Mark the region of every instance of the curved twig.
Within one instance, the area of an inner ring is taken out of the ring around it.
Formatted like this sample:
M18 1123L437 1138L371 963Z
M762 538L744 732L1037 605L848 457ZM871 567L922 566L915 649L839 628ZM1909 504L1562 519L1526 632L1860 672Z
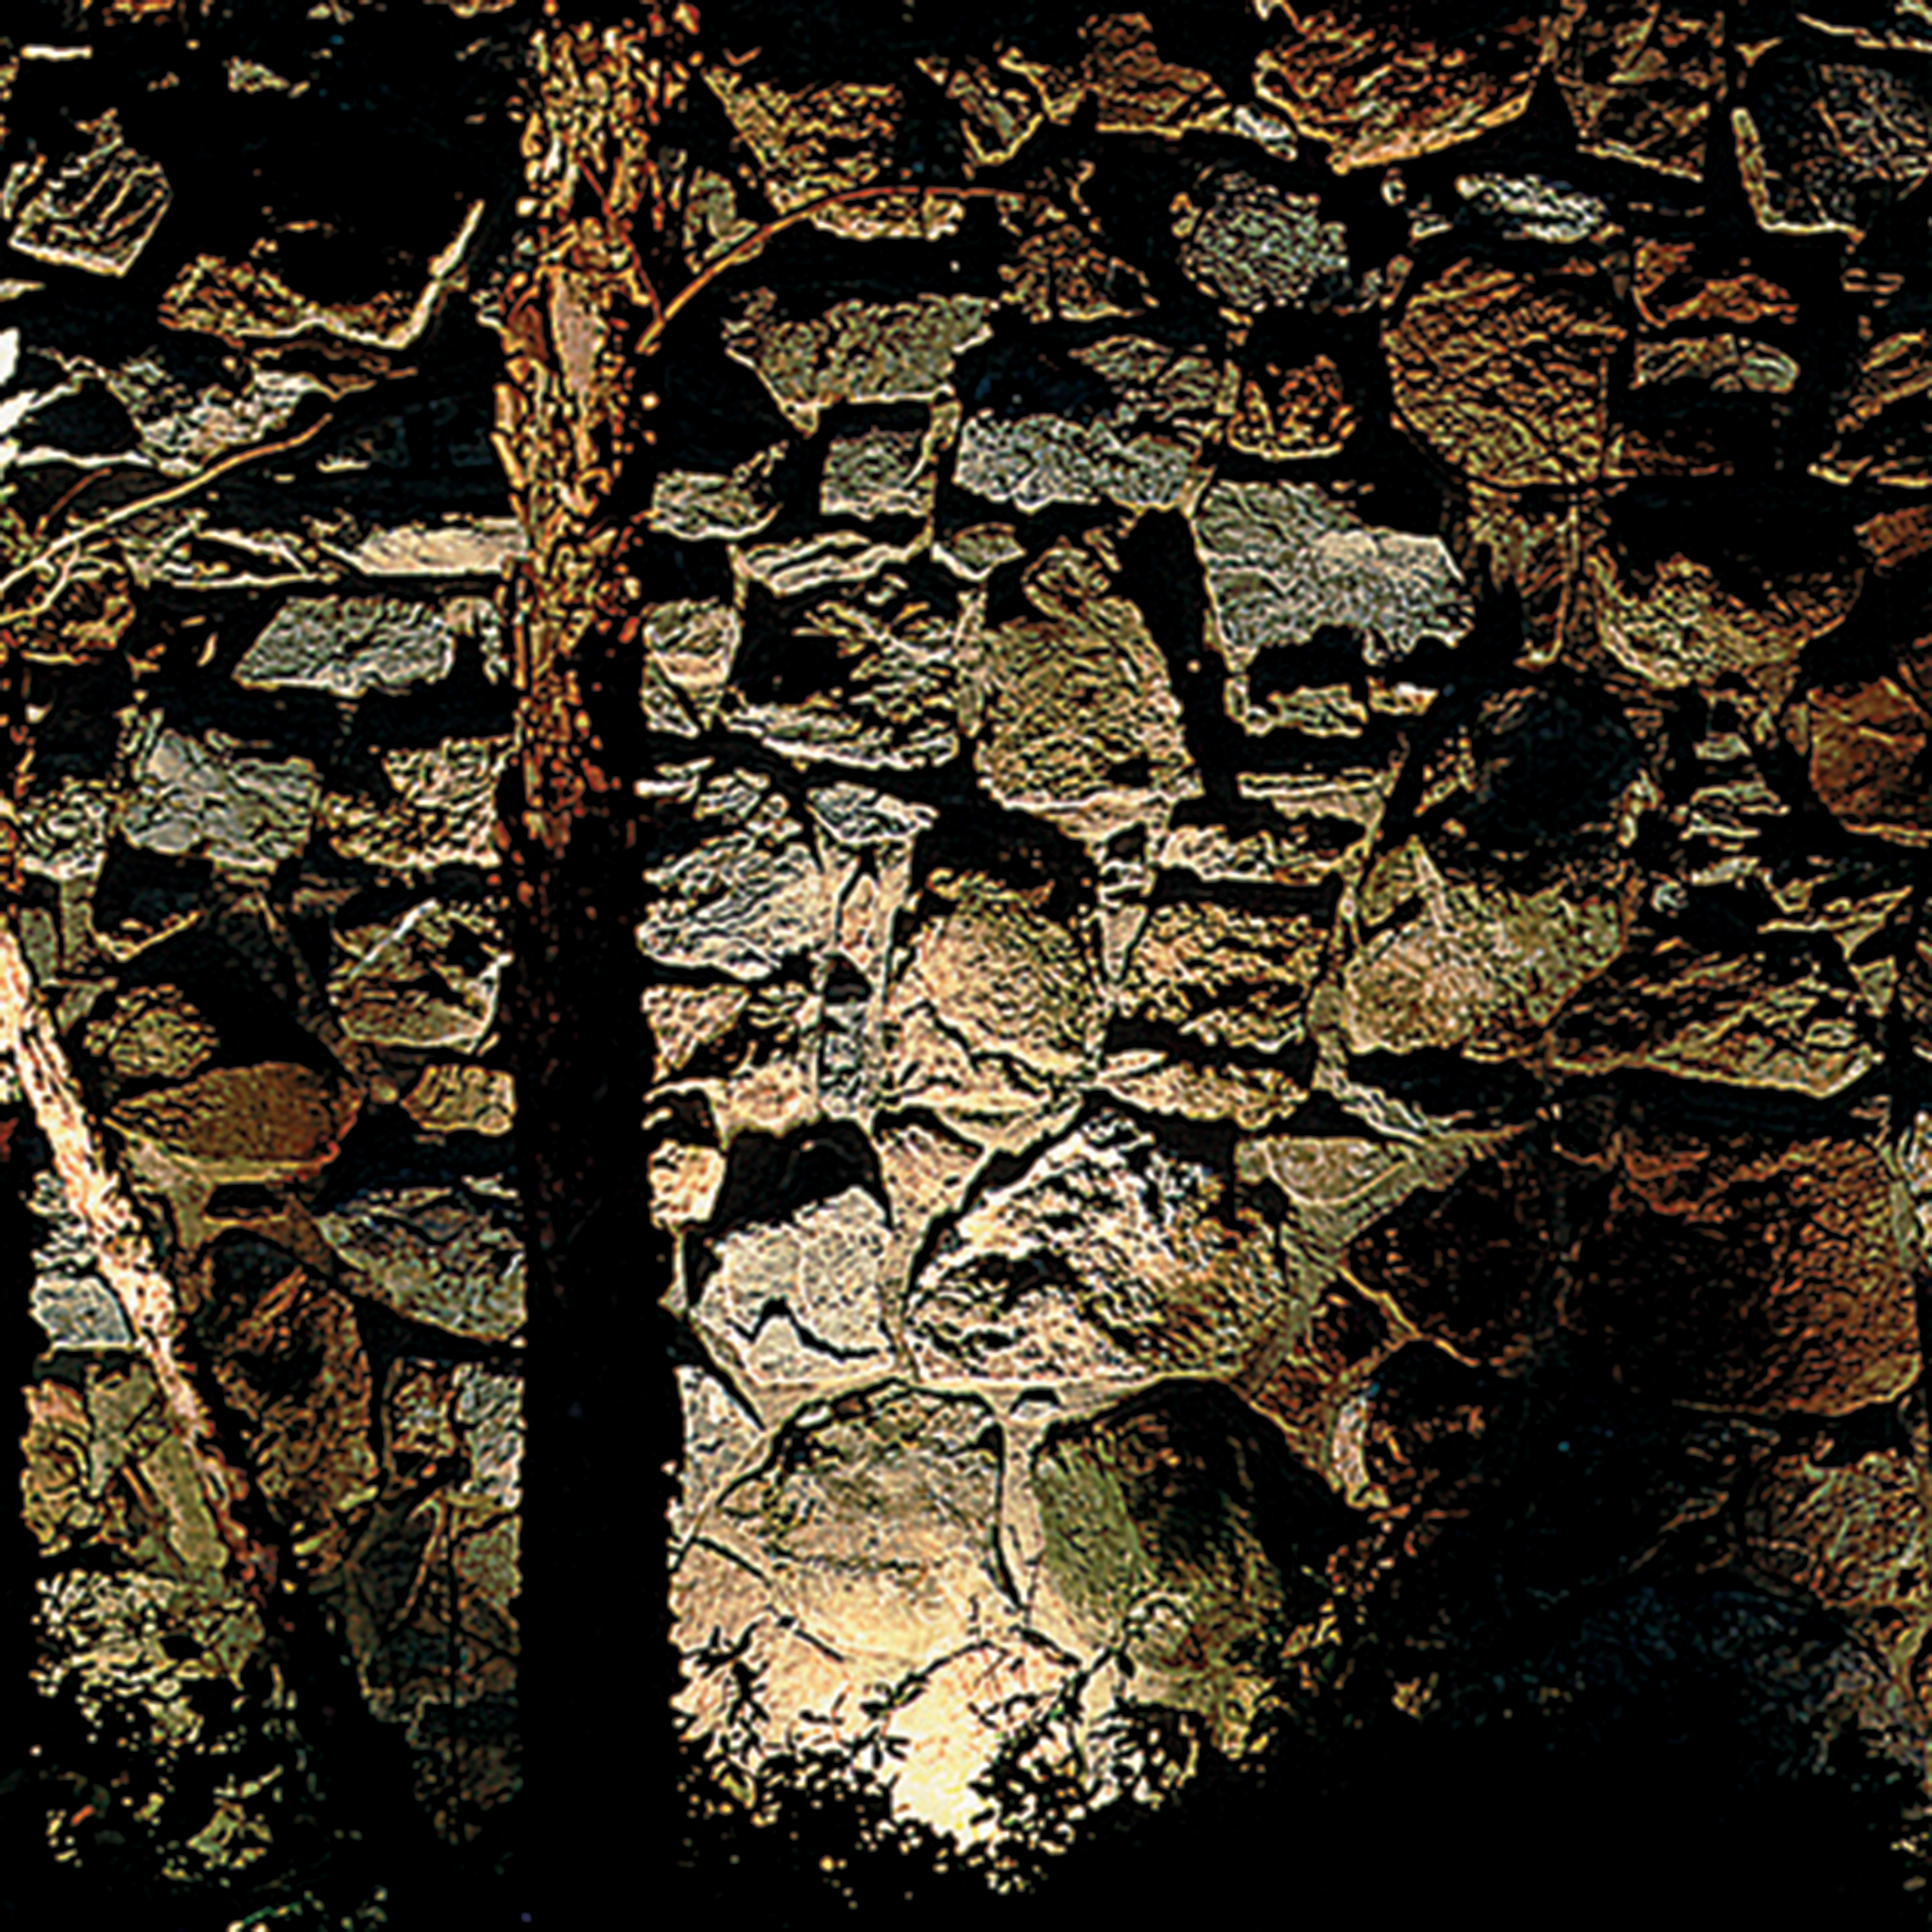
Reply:
M236 468L297 448L309 441L333 422L332 411L294 436L235 451L202 471L163 489L134 500L72 530L46 547L38 555L0 578L0 598L58 559L96 536L150 510L188 497Z
M152 1374L175 1438L190 1460L204 1508L237 1582L259 1602L276 1576L273 1553L251 1532L241 1513L248 1484L222 1449L207 1402L177 1349L180 1312L174 1285L158 1263L124 1183L108 1162L101 1133L79 1090L70 1062L41 996L12 920L0 915L0 1049L14 1060L37 1125L51 1146L55 1172Z
M977 187L929 187L892 183L843 190L818 199L763 224L706 263L663 306L639 340L641 352L653 353L668 325L723 274L755 258L778 233L834 208L887 197L956 199L1023 199L1025 191L1009 188Z

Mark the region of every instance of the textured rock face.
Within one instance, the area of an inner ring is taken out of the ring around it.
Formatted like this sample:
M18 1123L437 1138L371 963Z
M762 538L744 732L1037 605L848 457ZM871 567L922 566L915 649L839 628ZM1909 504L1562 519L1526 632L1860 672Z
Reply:
M232 21L131 0L24 5L41 22L1 53L0 636L3 992L31 981L0 1105L40 1358L19 1363L41 1667L74 1762L14 1783L59 1859L223 1897L208 1923L484 1920L508 1896L382 1906L393 1821L412 1813L490 1873L519 1780L518 1651L549 1602L552 1680L587 1725L634 1693L633 1541L669 1521L675 1728L696 1808L756 1818L835 1793L1012 1882L1116 1804L1282 1789L1282 1766L1421 1737L1452 1768L1499 1733L1596 1745L1715 1729L1745 1786L1869 1761L1872 1869L1924 1876L1932 1681L1921 1301L1931 1196L1931 562L1923 197L1932 161L1923 9L1553 0L1538 9L1219 0L1128 13L685 4L589 23L532 0L290 1ZM525 1353L554 1452L547 1579L521 1570ZM1285 1800L1259 1834L1291 1905L1314 1866ZM1447 1869L1368 1801L1386 1872ZM639 1359L634 1316L654 1298L669 1361ZM655 1373L679 1437L648 1433Z
M1575 1738L1691 1673L1733 1688L1741 1751L1790 1771L1842 1727L1924 1778L1923 1135L1902 1127L1924 1051L1925 595L1924 335L1904 307L1924 269L1887 226L1930 166L1906 14L1767 28L1746 56L1718 12L1585 1L1525 14L1259 3L1069 23L801 83L755 60L718 91L742 150L680 123L685 269L716 261L723 352L671 327L653 354L712 387L662 431L656 484L635 533L644 717L659 756L637 936L653 1044L652 1212L677 1247L668 1303L692 1340L674 1561L688 1749L749 1803L777 1802L788 1751L882 1789L887 1810L1003 1857L1133 1787L1099 1739L1159 1735L1223 1759L1348 1732L1356 1697L1435 1737L1520 1717ZM782 257L750 238L753 193L839 239ZM724 1657L754 1657L762 1704L731 1691Z
M6 1367L25 1393L21 1474L38 1673L8 1721L10 1818L89 1891L80 1916L361 1924L413 1910L392 1844L415 1831L495 1859L518 1782L524 1246L510 1137L516 1110L498 999L507 963L498 786L510 750L515 703L500 576L524 548L490 445L488 268L476 244L496 100L434 105L444 53L405 82L356 19L271 6L244 35L119 1L10 16L0 63L0 705L19 729L0 847L6 947L24 955L44 1034L10 1006L0 1112L11 1283L41 1344ZM227 216L220 185L244 148L280 185ZM342 53L370 63L345 95L322 84ZM512 41L473 19L469 45L509 57Z

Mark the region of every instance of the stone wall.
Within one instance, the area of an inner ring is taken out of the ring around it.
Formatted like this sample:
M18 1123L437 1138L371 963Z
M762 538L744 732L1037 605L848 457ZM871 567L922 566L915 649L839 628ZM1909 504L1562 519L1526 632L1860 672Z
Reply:
M227 1899L308 1925L388 1923L444 1848L488 1867L519 1780L517 1696L525 1256L503 991L509 961L497 790L512 749L516 707L501 583L522 547L490 445L489 152L433 153L480 103L508 149L498 40L445 19L438 30L319 14L192 32L154 8L67 19L7 54L6 303L0 309L6 646L25 739L9 816L17 860L8 1029L19 1051L11 1166L33 1218L31 1308L43 1341L26 1393L25 1515L38 1546L39 1833L59 1869L165 1900ZM418 124L369 134L384 59L418 96ZM349 134L377 151L331 168Z

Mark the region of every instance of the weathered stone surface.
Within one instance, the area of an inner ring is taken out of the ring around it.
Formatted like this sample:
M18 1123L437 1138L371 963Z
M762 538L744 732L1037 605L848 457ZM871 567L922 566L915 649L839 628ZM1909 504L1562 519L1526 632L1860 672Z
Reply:
M1245 172L1229 170L1206 175L1190 194L1179 199L1174 227L1181 270L1225 308L1253 314L1278 305L1329 308L1345 302L1354 292L1345 233L1340 223L1322 221L1317 196L1293 194Z
M401 1315L470 1340L502 1341L517 1333L524 1320L524 1259L518 1210L511 1187L489 1177L473 1177L458 1185L369 1188L316 1215L321 1236L351 1269L350 1288Z
M1482 1054L1505 1053L1550 1023L1580 986L1605 969L1623 949L1628 914L1626 884L1614 872L1521 894L1483 880L1458 880L1446 876L1422 840L1410 840L1370 869L1358 907L1362 942L1348 961L1344 982L1344 1023L1352 1051L1400 1053L1458 1048Z
M892 516L924 517L931 515L937 483L936 448L947 426L936 411L923 418L886 422L833 437L827 450L820 498L821 514L826 517L849 516L865 521Z
M1415 1331L1465 1362L1498 1367L1519 1362L1529 1354L1547 1314L1539 1305L1543 1286L1559 1252L1545 1150L1533 1140L1516 1143L1471 1165L1446 1189L1416 1192L1352 1242L1347 1263L1356 1281L1400 1311Z
M1329 144L1329 163L1340 172L1397 162L1440 151L1514 119L1525 112L1543 58L1538 22L1530 16L1497 24L1473 35L1433 32L1423 22L1356 3L1313 9L1282 0L1261 0L1260 11L1287 14L1290 25L1256 66L1255 90L1258 99L1280 112L1304 137Z
M279 758L250 755L237 740L217 730L194 738L165 728L154 734L138 764L134 794L120 821L121 834L134 846L166 854L204 856L240 870L265 871L300 853L308 843L321 788L315 765L305 757Z
M1191 133L1222 131L1232 118L1230 102L1209 74L1163 60L1149 19L1143 14L1108 14L1090 18L1082 25L1083 58L1070 74L1028 60L1012 49L1002 55L1001 66L1031 79L1052 119L1063 123L1071 122L1090 101L1098 133L1149 135L1172 140Z
M1122 1012L1168 1027L1209 1046L1276 1052L1302 1039L1307 1000L1320 972L1328 947L1328 922L1317 905L1256 907L1201 897L1177 898L1151 910L1129 957L1119 993Z
M903 96L895 86L853 84L791 90L746 77L720 64L707 68L704 78L757 165L761 183L775 205L787 212L878 181L886 171ZM850 233L855 225L838 222L832 210L825 224Z
M236 665L235 680L246 688L315 690L355 700L376 691L396 692L447 676L455 661L455 640L445 614L434 605L389 598L347 597L340 598L295 598L282 606Z
M1601 0L1595 5L1567 4L1559 9L1554 76L1575 128L1580 151L1693 180L1701 179L1706 161L1711 114L1722 96L1724 28L1719 8L1658 0Z
M131 1350L134 1338L124 1311L98 1265L86 1226L74 1212L58 1178L49 1170L36 1177L29 1204L43 1231L34 1248L30 1311L52 1350Z
M1772 575L1750 596L1724 584L1711 566L1678 554L1641 572L1606 551L1597 551L1588 566L1600 640L1613 656L1647 680L1665 689L1715 683L1727 674L1745 679L1772 706L1781 705L1790 690L1799 654L1809 640L1829 631L1850 612L1862 581L1856 570Z
M1909 1264L1902 1243L1907 1222L1903 1189L1890 1177L1881 1150L1869 1139L1820 1137L1784 1141L1739 1132L1720 1137L1679 1124L1662 1107L1640 1113L1621 1130L1606 1217L1584 1249L1588 1282L1578 1318L1633 1388L1675 1400L1749 1412L1841 1415L1900 1394L1918 1373L1918 1334Z
M1693 241L1645 237L1636 244L1632 292L1640 319L1655 330L1691 322L1727 324L1740 327L1797 323L1800 308L1786 288L1739 264L1739 272L1716 274L1711 272L1723 259L1716 250Z
M1566 183L1536 175L1518 177L1490 173L1457 177L1455 189L1471 216L1505 239L1569 246L1591 240L1609 226L1609 209L1602 200Z
M1849 1618L1897 1670L1911 1660L1932 1624L1924 1467L1910 1450L1891 1448L1822 1462L1817 1454L1770 1461L1761 1469L1744 1504L1744 1542L1748 1564L1769 1580L1796 1589Z
M789 446L780 443L750 459L727 474L669 471L660 473L655 482L649 513L652 527L665 536L687 542L747 538L768 526L777 516L779 506L772 487L773 473Z
M1755 67L1743 104L1733 112L1739 172L1759 225L1771 232L1804 234L1842 232L1857 240L1887 205L1917 188L1932 172L1932 101L1910 74L1874 64L1817 60L1794 48L1778 51Z
M1125 1114L1107 1110L1043 1149L1013 1181L989 1189L941 1236L911 1288L906 1326L924 1373L1001 1382L1134 1382L1159 1373L1230 1375L1281 1307L1282 1281L1274 1234L1228 1169L1214 1166Z
M68 778L29 800L21 814L20 864L24 871L54 880L77 881L97 874L104 862L113 800L109 788L97 782Z
M1034 1457L1030 1476L1041 1512L1047 1571L1093 1643L1121 1647L1132 1664L1136 1695L1203 1716L1216 1747L1239 1757L1254 1740L1264 1703L1293 1693L1292 1660L1307 1645L1327 1594L1308 1573L1282 1559L1283 1542L1300 1542L1312 1558L1331 1520L1320 1486L1285 1460L1260 1424L1225 1393L1197 1384L1170 1384L1091 1420L1055 1428Z
M683 1424L678 1490L674 1505L674 1534L678 1545L684 1545L705 1518L712 1504L731 1482L748 1473L757 1459L763 1438L755 1412L749 1415L742 1399L736 1400L718 1378L694 1367L680 1366L675 1373Z
M1086 547L1062 542L1036 560L1024 576L1025 596L1035 614L988 631L980 644L985 684L978 767L994 799L1077 833L1096 838L1147 812L1150 798L1173 799L1198 791L1163 659L1135 605L1112 592L1105 558Z
M434 871L445 865L491 866L498 860L496 793L502 773L513 752L513 740L505 737L450 738L424 748L385 751L380 761L395 796L379 805L344 794L325 795L318 817L329 842L341 854L389 872L405 875Z
M501 937L499 917L494 908L428 898L386 920L337 930L327 983L328 998L348 1037L376 1045L423 1048L467 1048L480 1045L494 1024L502 976L509 963Z
M81 1036L87 1051L121 1083L187 1078L208 1063L220 1045L220 1034L211 1021L177 987L165 984L132 988L117 995L90 1015Z
M1129 508L1171 508L1178 503L1191 467L1192 456L1185 445L1155 433L1124 437L1107 423L1079 423L1056 415L1039 415L1005 420L988 413L969 417L964 425L954 471L956 486L994 503L1008 503L1029 514L1051 504L1113 502Z
M1608 293L1588 274L1539 277L1466 258L1405 295L1384 337L1398 418L1426 446L1471 479L1495 488L1577 487L1598 479L1607 459L1609 363L1625 332L1613 314Z
M106 375L105 385L133 420L143 451L164 474L188 475L232 450L268 441L287 428L306 396L329 394L328 384L304 371L250 367L239 386L210 385L198 390L170 370L165 349L130 358Z
M1044 123L1045 117L1039 90L1023 77L974 57L921 57L915 64L926 78L941 88L959 110L962 130L972 164L978 168L996 167L1014 157Z
M1868 344L1836 412L1834 439L1812 467L1811 474L1836 484L1884 483L1920 488L1932 474L1932 438L1928 432L1926 396L1932 389L1932 347L1924 329L1888 332Z
M953 1651L1001 1608L996 1522L1001 1457L991 1408L977 1397L938 1394L888 1383L804 1409L783 1427L766 1468L734 1485L712 1514L710 1536L756 1569L778 1605L835 1655L886 1667L917 1667ZM674 1582L674 1606L698 1642L712 1613L690 1563Z
M716 1269L706 1277L693 1325L762 1383L810 1383L883 1372L891 1367L890 1343L884 1326L896 1248L883 1204L871 1192L855 1188L805 1206L789 1220L732 1230L712 1244Z
M508 1133L515 1125L515 1082L510 1072L465 1062L439 1062L427 1067L401 1101L405 1111L426 1130L438 1133L476 1132L494 1138Z
M1719 395L1753 394L1787 395L1795 388L1802 372L1796 361L1771 345L1727 334L1638 345L1632 380L1637 389L1683 383L1698 384Z
M209 254L187 262L161 299L156 318L166 328L209 335L235 344L287 342L312 336L328 337L357 348L384 354L412 348L428 329L481 225L484 203L472 202L449 245L429 262L428 276L419 292L386 288L362 300L322 302L299 292L281 275L256 259L234 262Z
M928 297L898 304L838 303L816 318L791 319L778 316L772 292L762 291L747 299L741 315L723 330L727 352L755 371L794 429L803 435L815 433L821 412L836 403L900 403L933 401L948 393L954 363L962 352L988 337L987 302L977 297Z
M476 516L378 527L368 531L347 554L347 561L365 576L494 577L528 548L523 533L512 517Z
M767 783L741 773L719 773L706 780L690 805L679 836L667 838L661 859L649 865L647 909L637 932L644 956L673 966L718 971L750 980L779 969L790 957L815 954L829 941L832 907L829 881L800 816Z
M167 213L173 196L163 169L128 147L112 109L79 129L90 138L86 148L62 164L20 207L8 239L14 252L48 265L118 279L127 274L144 252Z
M1109 1055L1094 1078L1093 1091L1146 1113L1205 1122L1230 1122L1247 1132L1261 1130L1285 1121L1307 1095L1307 1086L1300 1069L1267 1065L1235 1065L1181 1057L1157 1049L1140 1047Z
M1244 674L1263 648L1307 644L1326 628L1358 634L1365 662L1376 667L1399 661L1429 641L1454 646L1468 630L1471 604L1455 564L1440 538L1374 527L1317 484L1249 483L1217 480L1203 493L1192 513L1192 529L1214 614L1215 638L1232 670Z
M1096 952L1088 921L1063 922L1043 910L1040 896L977 873L945 873L927 880L928 904L911 933L887 993L883 1017L892 1105L926 1106L967 1133L995 1133L1032 1120L1070 1096L1079 1077L1097 1059L1104 1018Z
M1339 369L1329 357L1319 355L1306 366L1265 365L1258 375L1244 375L1226 433L1228 447L1238 453L1274 462L1339 456L1358 425L1356 412L1349 403Z
M1140 314L1154 305L1149 284L1140 270L1113 253L1095 232L1089 221L1043 196L1002 200L1000 220L1014 238L1010 259L1001 261L999 272L1005 299L1031 321L1083 323Z
M1311 1305L1329 1291L1335 1269L1359 1234L1422 1188L1446 1193L1474 1158L1494 1147L1496 1138L1441 1125L1426 1138L1378 1133L1370 1122L1345 1113L1321 1132L1297 1132L1291 1123L1275 1132L1244 1138L1236 1150L1236 1171L1246 1185L1274 1189L1289 1235L1283 1248L1298 1303Z
M338 1082L305 1067L270 1062L260 1066L213 1068L183 1083L123 1099L109 1111L108 1119L124 1136L145 1143L211 1177L233 1182L284 1181L316 1173L335 1159L359 1108L359 1097Z
M1656 795L1626 720L1597 691L1560 685L1492 694L1471 723L1437 744L1419 777L1421 808L1414 831L1385 832L1384 845L1342 915L1341 1023L1352 1051L1403 1053L1456 1048L1484 1059L1535 1051L1542 1032L1569 999L1622 952L1630 924L1637 874L1629 854L1640 813Z
M210 1296L196 1308L193 1323L198 1347L205 1351L225 1404L247 1433L259 1494L278 1519L296 1529L296 1548L307 1572L327 1587L351 1557L357 1521L378 1488L378 1460L370 1438L372 1381L348 1297L293 1257L248 1234L230 1234L215 1244Z
M1334 1280L1298 1311L1280 1346L1250 1369L1242 1379L1243 1393L1254 1409L1280 1429L1296 1456L1354 1508L1373 1501L1386 1508L1389 1498L1373 1483L1364 1460L1364 1422L1373 1402L1374 1375L1404 1339L1386 1313L1346 1284Z
M863 584L922 555L930 540L923 532L901 544L876 541L859 532L839 529L802 538L750 547L738 553L745 576L778 598L790 598L834 584Z
M1932 842L1932 805L1921 777L1925 749L1932 735L1932 719L1913 679L1886 675L1860 685L1823 686L1807 694L1804 713L1812 787L1825 807L1853 832L1914 848Z
M743 632L739 615L729 604L698 600L683 600L650 607L639 614L645 652L640 701L650 729L690 736L712 723Z
M1630 950L1576 996L1557 1024L1552 1043L1552 1065L1564 1072L1588 1075L1645 1067L1685 1078L1796 1091L1821 1099L1840 1092L1871 1072L1880 1058L1876 1034L1848 969L1798 946L1733 955L1704 952L1678 937L1657 936Z

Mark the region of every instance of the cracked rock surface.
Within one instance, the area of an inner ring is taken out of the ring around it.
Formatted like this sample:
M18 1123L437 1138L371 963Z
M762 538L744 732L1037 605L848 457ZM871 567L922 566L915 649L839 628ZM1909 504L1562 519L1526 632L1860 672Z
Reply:
M660 365L706 393L652 422L663 478L770 477L756 530L655 499L629 539L650 617L639 701L659 756L636 936L654 1052L650 1172L670 1258L685 1443L671 1584L687 1755L751 1811L822 1774L1010 1871L1149 1780L1160 1737L1175 1784L1351 1727L1357 1699L1429 1738L1531 1723L1575 1740L1693 1670L1725 1685L1747 1756L1794 1777L1853 1737L1917 1790L1926 1780L1923 1165L1926 679L1923 267L1905 206L1930 165L1907 9L1778 14L1742 41L1738 11L1581 0L1521 13L1256 3L1020 27L850 73L765 51L720 93L738 150L700 99L669 140L712 205L788 211L849 183L837 244L744 251L707 297L723 347L668 330ZM1007 1687L1000 1722L956 1722L964 1682ZM836 788L855 838L805 805Z

